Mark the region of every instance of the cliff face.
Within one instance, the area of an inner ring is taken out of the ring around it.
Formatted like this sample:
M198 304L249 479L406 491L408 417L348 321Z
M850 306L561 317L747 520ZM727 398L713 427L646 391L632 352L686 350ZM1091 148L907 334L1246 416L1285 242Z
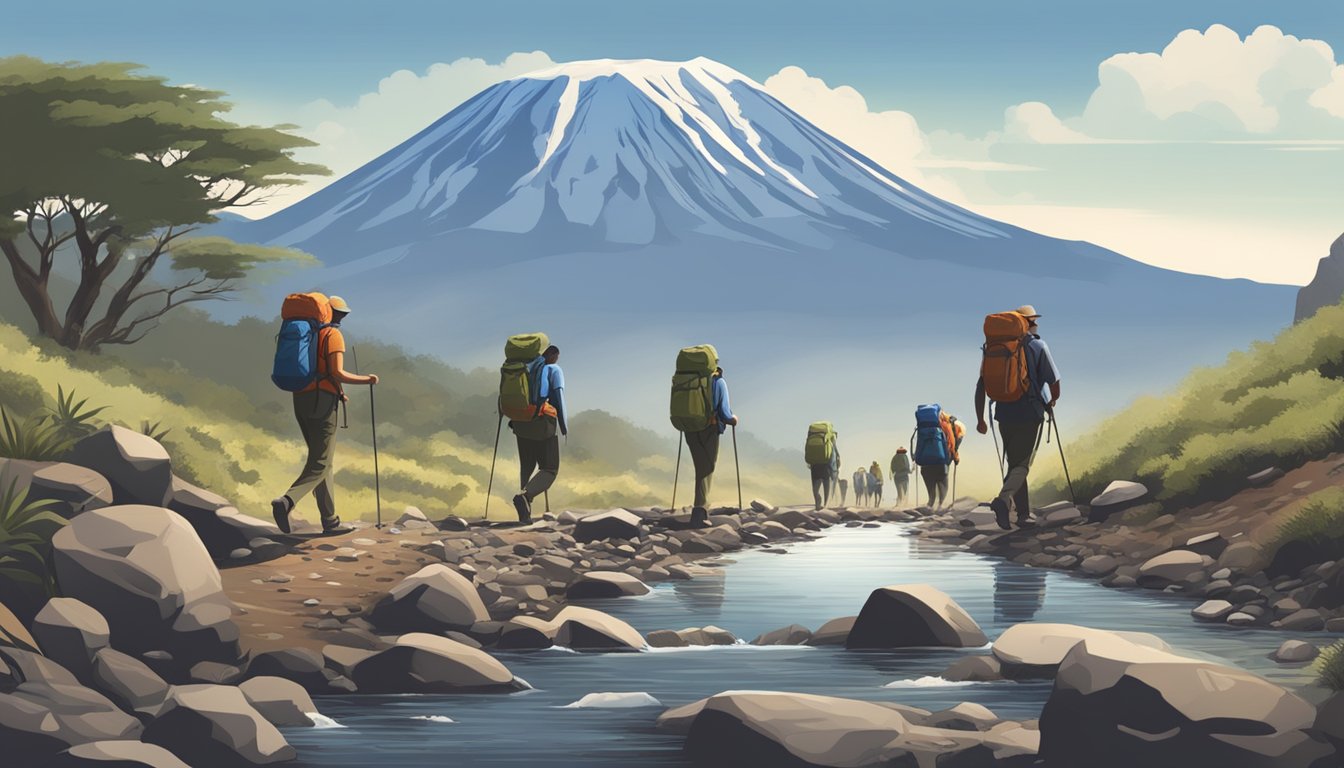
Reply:
M1344 292L1344 234L1332 244L1328 255L1319 261L1316 274L1312 282L1300 289L1297 299L1294 322L1299 322L1311 316L1323 306L1339 303Z

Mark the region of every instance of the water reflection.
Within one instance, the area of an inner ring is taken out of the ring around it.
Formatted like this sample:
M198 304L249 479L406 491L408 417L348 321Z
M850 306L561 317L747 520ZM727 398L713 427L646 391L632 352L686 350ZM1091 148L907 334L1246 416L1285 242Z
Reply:
M1011 624L1032 621L1045 604L1047 572L1043 569L1024 567L1012 563L996 562L993 567L994 588L993 599L996 623Z

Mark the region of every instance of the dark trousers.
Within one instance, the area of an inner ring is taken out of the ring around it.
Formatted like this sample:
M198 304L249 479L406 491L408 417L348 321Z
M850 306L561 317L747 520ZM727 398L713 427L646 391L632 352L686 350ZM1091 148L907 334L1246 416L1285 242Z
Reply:
M948 491L948 469L946 465L928 465L920 467L921 475L925 483L929 498L929 505L934 508L941 506L946 499Z
M908 493L909 475L899 475L894 479L897 495L897 504L903 504Z
M553 436L540 440L529 439L519 436L517 440L518 453L520 462L520 487L524 496L530 501L546 492L556 480L560 464L560 455L559 436Z
M1007 468L1007 473L998 497L1006 503L1011 502L1019 520L1028 519L1031 511L1027 481L1029 472L1040 436L1042 421L1029 422L999 422L998 427L1002 438Z
M819 510L828 504L834 478L831 473L829 465L815 465L810 468L815 507Z
M294 413L307 448L307 458L304 468L285 495L295 504L309 493L313 492L323 523L333 523L337 518L332 490L333 483L332 470L337 424L338 396L323 389L307 392L295 393L293 397Z
M702 508L706 506L718 457L720 437L717 425L712 425L702 431L685 433L685 439L694 464L695 478L694 507Z

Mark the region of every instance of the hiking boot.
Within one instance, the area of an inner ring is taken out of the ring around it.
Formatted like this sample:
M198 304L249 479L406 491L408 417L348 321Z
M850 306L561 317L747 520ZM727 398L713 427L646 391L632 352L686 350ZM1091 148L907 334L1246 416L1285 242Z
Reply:
M1007 503L1000 498L997 497L990 502L990 508L994 512L997 525L1004 530L1010 530L1011 526L1009 522L1009 509Z
M343 525L339 517L335 517L328 520L323 520L322 525L324 535L337 535L351 532L355 529L349 526Z
M512 500L514 506L517 512L519 521L524 524L529 524L532 522L530 508L530 503L524 494L520 494L514 496Z
M702 507L693 507L690 522L693 526L708 527L708 513L706 509Z
M1034 526L1034 523L1029 516L1018 516L1016 519L1016 523L1017 527L1022 528Z
M283 533L287 534L291 533L291 528L289 520L289 515L293 507L293 503L287 496L283 496L272 501L273 518L277 526Z

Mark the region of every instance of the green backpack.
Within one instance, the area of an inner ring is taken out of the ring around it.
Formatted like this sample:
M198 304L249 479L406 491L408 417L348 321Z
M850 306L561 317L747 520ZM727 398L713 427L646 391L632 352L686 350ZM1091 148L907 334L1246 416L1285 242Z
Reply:
M672 379L670 407L670 418L674 427L683 432L700 432L715 423L712 388L713 375L717 369L719 360L715 346L706 344L682 349L678 354L675 374Z
M829 465L834 454L836 434L832 422L814 422L809 427L805 445L805 462L810 466Z
M505 344L505 362L501 368L501 376L499 392L499 412L512 421L531 421L540 413L541 406L536 397L538 392L537 379L544 365L542 354L549 345L549 339L543 332L510 336Z

